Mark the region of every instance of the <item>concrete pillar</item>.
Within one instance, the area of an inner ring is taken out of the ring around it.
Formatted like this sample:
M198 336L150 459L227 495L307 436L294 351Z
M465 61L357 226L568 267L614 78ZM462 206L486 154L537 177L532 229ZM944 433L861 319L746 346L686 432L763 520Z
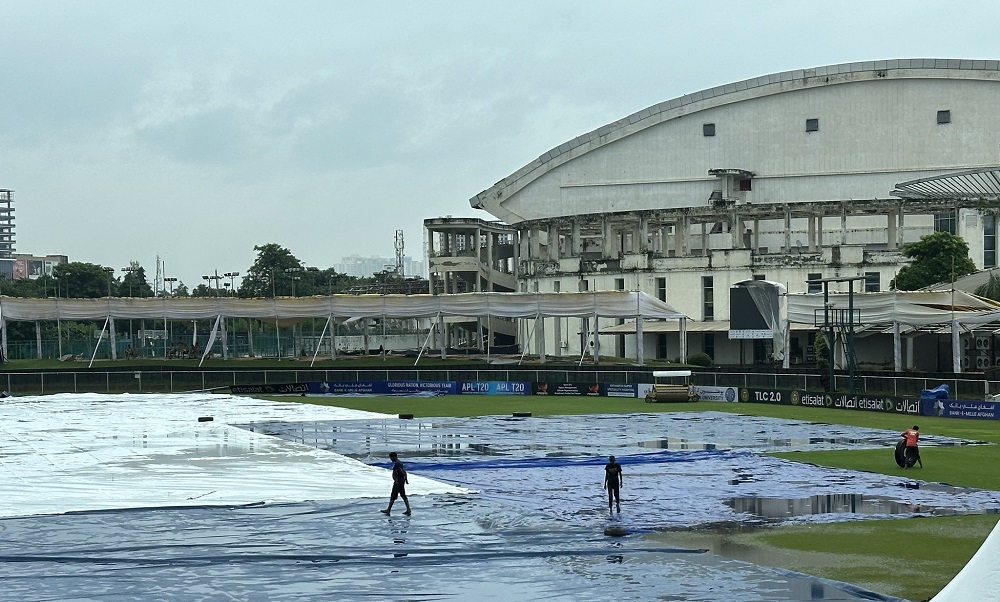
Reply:
M555 224L551 224L548 229L548 240L549 260L558 261L560 257L560 243L559 239L560 239L559 227Z
M709 253L707 243L707 222L701 222L701 241L702 255L706 257Z
M786 254L791 252L791 213L790 208L786 205L784 208L785 213L784 214L784 233L783 250Z
M643 323L642 316L636 316L636 361L637 365L641 366L644 364Z
M677 256L690 256L690 246L689 242L690 234L690 219L687 215L683 215L678 223L675 224L675 238L679 239L679 244L677 247Z
M887 248L890 250L895 250L897 241L897 212L891 211L886 214L887 226Z
M614 230L609 218L605 216L602 219L602 233L603 257L612 259L617 257L617 253L615 250L615 242Z
M486 254L487 278L486 291L492 291L494 287L493 282L493 274L496 269L494 257L495 257L494 248L497 243L497 234L490 232L486 232Z
M847 241L847 208L845 203L841 216L841 230L840 245L846 245Z
M637 253L648 253L650 249L649 238L649 218L643 215L640 219L638 231L638 246Z
M815 216L811 215L807 217L807 229L808 249L811 253L816 251L816 227Z
M823 247L823 215L817 215L817 248L820 249Z
M734 212L730 213L731 235L731 249L741 249L744 247L743 242L743 223L741 218Z
M679 318L679 356L682 362L685 362L688 355L687 348L688 350L687 339L687 329L686 318Z
M581 233L581 226L579 218L573 217L571 224L571 249L572 247L571 255L574 257L579 257L583 251L583 243Z
M760 246L760 232L759 234L760 226L760 219L754 219L753 222L752 245L754 253L759 252Z

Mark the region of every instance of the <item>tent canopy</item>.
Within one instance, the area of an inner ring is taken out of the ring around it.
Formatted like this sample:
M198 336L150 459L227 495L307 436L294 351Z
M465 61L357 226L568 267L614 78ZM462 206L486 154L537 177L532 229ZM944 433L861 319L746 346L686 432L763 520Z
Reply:
M161 297L149 298L41 299L0 297L0 318L9 321L100 320L108 317L187 320L222 317L237 318L277 319L325 317L374 317L423 318L441 316L483 317L490 316L513 318L593 316L623 318L633 317L667 319L679 319L687 317L667 304L645 293L630 291L592 291L572 293L501 293L487 292L441 295L339 295L292 298L245 299L216 297L182 298Z
M855 311L855 324L891 324L896 323L915 326L950 323L957 320L960 324L986 323L999 319L1000 303L962 291L895 291L871 293L855 293L850 301L848 293L830 293L829 298L830 308L839 311L847 310L852 303ZM824 312L824 294L787 294L788 321L794 323L814 324L817 320L822 323Z

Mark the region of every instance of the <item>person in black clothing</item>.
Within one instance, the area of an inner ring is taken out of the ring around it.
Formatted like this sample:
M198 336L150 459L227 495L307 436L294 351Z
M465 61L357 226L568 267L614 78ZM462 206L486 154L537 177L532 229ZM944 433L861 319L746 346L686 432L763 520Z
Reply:
M384 514L389 515L392 507L398 497L401 497L406 507L404 515L408 516L411 515L411 510L405 490L405 485L408 484L408 476L402 462L399 460L396 452L390 452L389 457L393 464L392 472L393 482L389 504L386 509L380 510Z
M605 468L605 473L604 487L608 492L609 513L613 512L613 505L617 505L617 512L621 513L620 500L620 489L623 479L621 466L616 461L615 456L609 456L609 461Z

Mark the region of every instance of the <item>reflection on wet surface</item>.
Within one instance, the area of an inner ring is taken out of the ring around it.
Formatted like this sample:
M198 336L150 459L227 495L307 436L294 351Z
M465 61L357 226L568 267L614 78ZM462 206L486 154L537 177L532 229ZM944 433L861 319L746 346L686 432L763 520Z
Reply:
M877 516L883 518L887 515L906 515L917 514L950 515L959 513L955 509L905 503L888 497L857 494L828 494L795 499L786 498L758 497L732 498L725 503L735 511L769 519L781 519L797 516L828 514L854 515L859 514Z

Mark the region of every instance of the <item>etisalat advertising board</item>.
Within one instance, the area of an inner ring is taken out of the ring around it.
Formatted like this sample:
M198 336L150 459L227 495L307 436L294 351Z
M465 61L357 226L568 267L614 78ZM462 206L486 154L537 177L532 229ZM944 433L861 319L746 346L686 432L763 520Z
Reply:
M871 411L877 412L920 415L920 399L891 396L865 395L834 393L819 393L800 390L740 388L740 403L759 403L785 405L795 405Z

